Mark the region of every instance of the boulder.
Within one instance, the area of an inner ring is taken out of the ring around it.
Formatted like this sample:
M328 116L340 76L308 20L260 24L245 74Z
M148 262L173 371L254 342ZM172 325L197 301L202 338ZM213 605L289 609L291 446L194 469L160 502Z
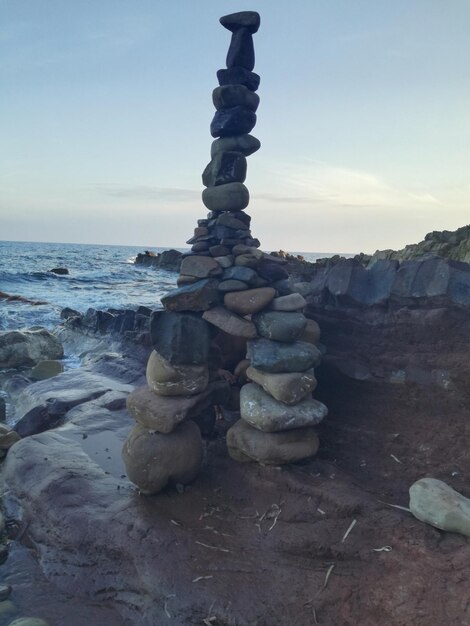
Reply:
M191 283L170 291L160 299L166 310L171 311L204 311L210 308L220 301L220 296L218 289L218 281L215 279L206 279L200 280L195 277L189 277L183 275L185 279L191 278ZM220 264L214 259L218 266L221 272Z
M35 365L31 372L31 377L36 380L44 380L55 376L63 372L64 368L63 364L59 361L51 360L43 360Z
M57 267L50 270L49 271L57 275L67 275L69 274L69 270L66 268L61 267Z
M194 276L198 278L206 278L217 275L222 273L222 269L218 263L210 256L199 256L191 255L184 258L181 264L181 274L189 276Z
M199 427L193 422L186 422L178 426L173 432L166 434L151 432L139 425L134 427L124 445L122 452L122 456L129 479L136 485L143 494L151 495L159 492L169 484L188 484L195 479L201 467L203 458L203 445Z
M230 385L224 381L214 381L207 386L203 392L190 396L164 396L158 395L146 386L133 391L127 398L127 407L129 412L140 425L149 430L165 433L170 433L182 422L197 415L211 404L223 404L229 397Z
M271 302L275 295L276 291L271 287L262 287L260 288L252 289L236 292L226 293L224 297L224 305L230 310L241 315L246 315L256 313L262 310ZM238 270L248 270L253 271L248 268L239 267Z
M441 530L459 533L470 538L470 500L459 493L442 481L431 478L424 478L415 482L409 489L410 497L410 510L416 518Z
M216 109L229 108L240 105L246 107L254 112L257 110L260 100L259 96L242 85L233 84L216 87L213 91L212 97L214 106Z
M270 395L277 400L289 405L295 405L307 396L311 395L317 384L313 368L302 372L281 373L275 374L263 372L250 365L246 371L246 374L249 379L259 385Z
M258 150L261 145L260 141L255 137L249 134L246 134L229 137L220 138L212 142L211 149L211 158L213 158L217 153L225 151L233 151L240 152L246 156L249 156ZM227 85L227 87L232 87L235 85Z
M207 311L202 315L203 319L230 335L251 339L257 336L256 326L250 321L243 318L223 307L216 307Z
M213 187L207 187L202 194L202 199L205 206L212 211L239 211L245 209L249 203L249 191L242 182L233 182Z
M255 315L253 319L259 334L265 338L277 341L286 342L293 342L300 338L305 329L307 321L306 317L302 313L296 312L270 311L265 311Z
M271 304L271 309L278 311L297 311L304 308L307 304L307 303L304 297L297 293L294 293L282 296L281 296L274 299Z
M251 359L252 366L265 372L272 373L301 372L319 365L321 358L321 353L316 346L306 342L297 341L293 343L281 343L262 338L260 339L250 340L247 345L247 357Z
M241 388L240 397L240 416L253 427L264 432L275 432L289 430L298 428L314 426L321 422L327 414L327 406L312 398L303 399L294 406L287 405L276 400L255 383L248 383Z
M152 345L154 349L173 365L178 364L199 365L207 362L210 343L210 329L209 324L195 314L163 311L154 311L150 319L150 332Z
M316 454L319 446L318 436L313 428L300 428L293 430L271 433L264 432L252 427L242 419L234 424L227 432L227 444L229 455L238 462L247 462L254 461L267 465L281 465L291 463L312 457Z
M49 359L62 359L64 354L62 344L54 335L44 328L36 328L23 330L3 331L0 332L0 368L14 368L22 366L31 366L42 360Z
M206 167L202 175L202 182L207 187L214 186L234 182L244 183L246 177L247 167L246 157L242 154L238 152L221 152L214 156L214 157Z
M207 364L195 365L172 365L161 355L153 349L148 361L146 371L146 378L150 389L159 395L166 396L189 396L200 393L206 388L209 381L209 373Z

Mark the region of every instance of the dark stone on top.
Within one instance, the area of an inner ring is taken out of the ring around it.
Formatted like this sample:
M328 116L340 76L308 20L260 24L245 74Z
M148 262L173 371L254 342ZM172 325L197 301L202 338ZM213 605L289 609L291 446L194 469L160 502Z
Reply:
M219 20L222 26L223 26L230 31L233 32L241 28L247 28L253 34L258 31L260 24L260 16L258 12L252 11L242 11L222 16Z
M190 249L194 252L200 252L209 250L210 244L206 241L201 241L194 243Z
M218 304L220 300L218 290L218 281L214 279L206 279L172 290L160 299L166 310L173 311L205 311Z
M251 365L256 368L265 372L273 373L292 372L300 372L316 366L320 363L321 357L321 353L317 347L310 343L299 341L292 343L283 343L263 338L248 341L247 348L247 356L251 361Z
M240 152L246 156L249 156L258 150L261 145L260 141L255 137L249 134L239 135L229 137L223 137L212 142L211 149L211 158L213 158L217 153L225 151L235 151Z
M289 274L286 269L277 263L265 258L260 261L258 265L257 270L260 276L261 276L269 281L274 282L288 278Z
M232 33L231 41L226 59L227 68L239 66L251 71L255 65L255 55L252 34L248 28L239 28Z
M239 66L228 69L221 69L217 71L217 78L220 86L227 85L240 84L245 86L252 91L257 91L260 83L260 76L257 74Z
M247 167L246 157L242 153L230 151L231 152L221 152L216 155L206 167L202 175L202 182L206 187L219 185L232 182L244 182L246 177Z
M248 238L246 240L245 238L244 244L249 247L258 248L259 248L261 244L258 238Z
M188 364L199 365L207 362L209 353L210 341L210 325L195 314L161 311L154 311L150 319L150 331L152 346L163 357L172 364Z
M256 123L256 114L249 109L243 106L237 106L227 109L219 109L215 114L210 126L210 132L213 137L220 137L244 134L249 133L254 127Z
M229 108L239 105L244 106L255 112L257 110L260 100L258 95L243 85L237 84L231 84L217 87L213 90L212 97L213 103L216 109Z

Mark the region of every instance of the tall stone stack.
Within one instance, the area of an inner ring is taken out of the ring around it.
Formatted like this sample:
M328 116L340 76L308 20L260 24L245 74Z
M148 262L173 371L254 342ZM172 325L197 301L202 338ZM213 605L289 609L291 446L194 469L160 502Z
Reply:
M220 23L232 33L225 68L217 72L219 86L213 90L213 101L216 111L210 128L213 138L210 161L203 173L203 203L209 210L207 217L198 220L193 237L187 242L192 247L182 261L176 289L161 299L165 310L153 313L150 326L153 350L147 365L147 386L130 394L127 404L129 411L138 423L124 444L123 455L129 477L144 493L156 493L172 482L186 484L195 478L203 460L203 445L198 424L209 407L226 403L230 395L230 386L220 375L220 335L235 338L238 343L247 341L247 360L236 369L252 382L243 386L240 395L240 420L227 432L229 454L237 460L281 464L313 456L318 449L318 438L312 427L326 415L326 407L311 397L316 384L313 368L320 362L320 352L315 345L319 335L318 327L301 312L306 303L296 292L280 296L276 287L289 276L283 267L284 260L259 251L260 242L252 236L250 228L251 217L245 212L249 202L249 192L244 184L247 167L246 157L260 148L260 141L248 133L255 127L259 98L256 92L260 79L254 72L253 36L260 26L259 13L247 11L221 17Z

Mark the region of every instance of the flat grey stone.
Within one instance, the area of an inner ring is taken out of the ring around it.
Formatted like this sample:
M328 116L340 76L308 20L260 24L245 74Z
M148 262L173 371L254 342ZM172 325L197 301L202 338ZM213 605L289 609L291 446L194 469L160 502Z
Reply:
M283 343L261 338L262 339L250 340L247 345L247 357L251 359L252 366L265 372L272 373L301 372L318 365L321 359L321 353L315 345L305 342L297 341L293 343Z
M243 318L223 307L215 307L203 313L203 319L230 335L251 339L257 336L256 326L250 321Z
M306 397L312 394L317 384L313 368L302 372L278 373L267 373L255 368L250 365L246 372L246 376L252 381L259 385L274 398L279 401L289 405L295 405Z
M264 311L254 316L253 320L260 335L265 338L277 341L286 342L293 342L300 338L305 329L307 323L307 319L302 313L296 312L268 311Z
M167 361L164 357L154 350L151 354L148 361L146 369L146 378L150 389L158 395L169 396L190 396L200 393L206 389L209 381L209 372L207 364L195 365L173 365Z
M258 150L261 145L260 141L255 137L249 134L245 134L229 137L223 137L213 141L211 147L211 158L213 158L217 153L225 151L233 151L240 152L246 156L249 156Z
M446 531L459 533L470 537L470 499L466 498L442 481L431 478L424 478L415 482L410 488L410 510L416 518L437 528Z
M220 299L218 288L218 281L213 279L205 279L201 280L194 277L187 277L183 275L184 280L190 279L191 284L182 286L169 292L160 299L166 310L171 311L205 311L218 303Z

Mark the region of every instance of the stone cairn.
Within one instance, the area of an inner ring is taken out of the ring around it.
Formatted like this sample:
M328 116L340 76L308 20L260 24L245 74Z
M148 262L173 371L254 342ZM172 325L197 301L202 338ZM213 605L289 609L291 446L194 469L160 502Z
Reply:
M242 360L234 370L240 380L250 380L240 390L240 419L227 432L228 453L238 462L255 461L266 464L283 464L314 456L318 448L318 438L314 428L327 413L326 407L311 397L316 384L313 368L319 363L321 355L315 344L320 336L318 326L301 312L306 304L304 297L285 288L288 275L283 266L285 260L259 251L260 242L250 232L250 217L245 211L249 201L249 192L244 184L247 167L246 157L259 149L260 141L248 133L255 127L259 97L256 93L260 79L253 71L255 59L253 37L260 25L260 15L255 12L247 11L224 16L219 20L232 34L226 61L227 68L217 71L219 86L213 90L213 101L216 111L210 127L212 137L211 160L202 174L204 189L202 199L209 212L206 218L199 220L190 241L191 251L184 255L176 288L161 299L165 310L152 313L150 331L153 348L146 370L147 386L130 393L127 403L128 409L137 422L124 445L123 457L129 477L144 493L157 493L169 483L186 485L195 478L203 462L203 445L200 428L212 407L229 403L231 388L220 368L230 338L243 347Z

